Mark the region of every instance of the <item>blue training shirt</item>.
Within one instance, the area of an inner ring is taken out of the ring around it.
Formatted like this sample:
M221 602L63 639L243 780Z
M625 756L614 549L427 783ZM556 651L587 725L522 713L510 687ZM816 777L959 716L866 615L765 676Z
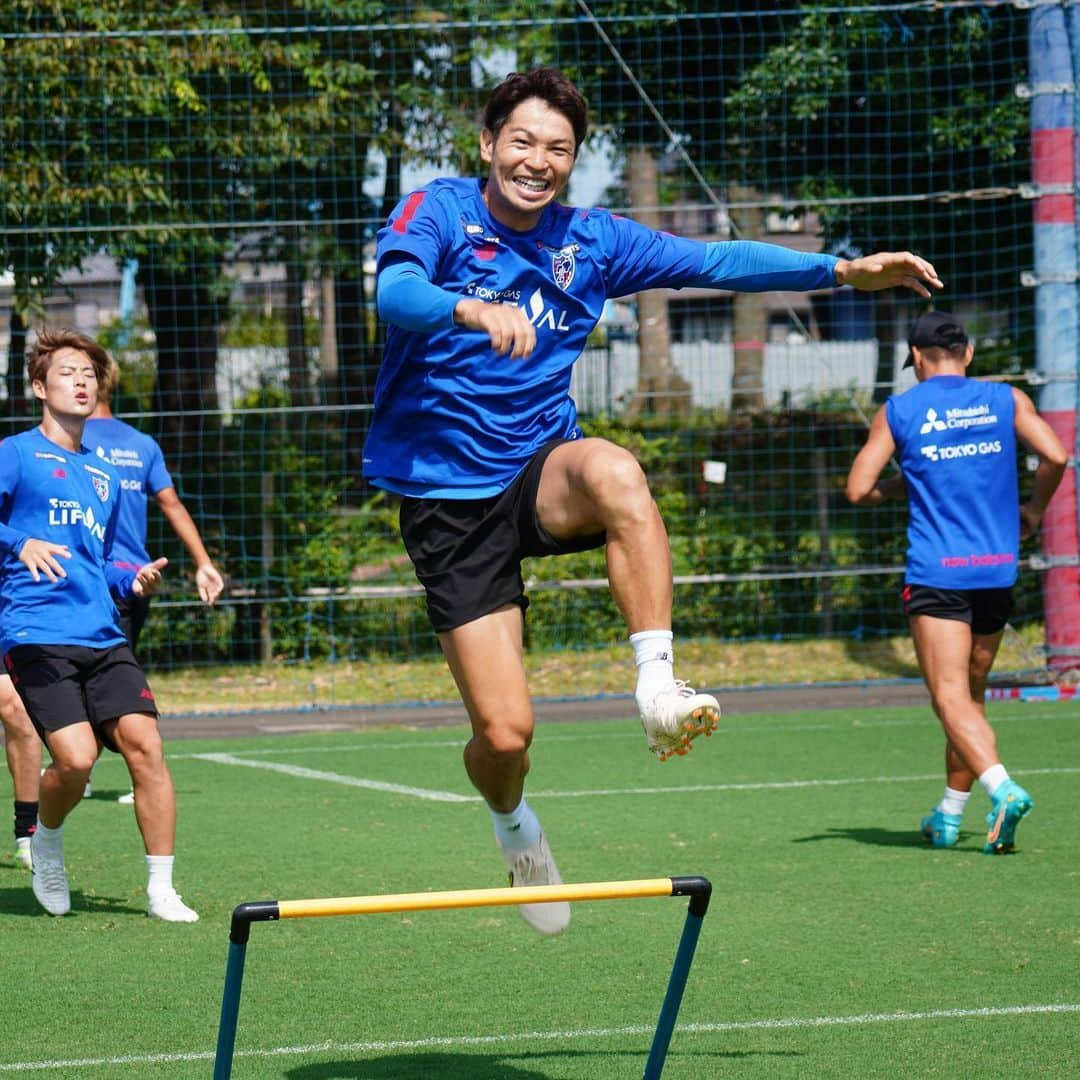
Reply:
M119 504L119 515L112 553L114 566L135 571L152 560L146 546L148 497L175 485L165 463L161 449L155 439L121 420L112 418L89 418L84 427L83 443L99 457L111 464L119 475L122 494Z
M756 291L772 288L806 289L833 286L836 258L754 243L708 244L657 231L606 211L549 204L535 229L521 233L496 222L484 205L479 179L438 179L402 199L378 234L377 263L380 271L395 258L415 259L431 282L456 297L517 305L526 312L537 331L537 344L530 357L514 360L494 352L487 334L454 325L451 306L431 305L433 326L412 330L390 323L376 387L374 417L364 449L363 474L375 485L406 495L466 499L490 497L502 491L542 446L555 439L580 437L576 408L569 394L572 368L601 315L605 300L652 288L702 285Z
M124 642L110 590L121 596L130 595L134 573L118 571L108 563L116 528L120 486L115 470L85 447L76 454L48 440L38 427L0 442L0 653L22 644L53 644L104 648ZM29 537L67 546L73 557L57 559L67 576L52 582L42 574L37 583L17 555Z
M935 376L886 401L887 420L900 454L899 461L907 489L909 515L906 583L950 589L1004 588L1016 583L1019 548L1019 500L1013 394L1009 385L977 381L961 375Z

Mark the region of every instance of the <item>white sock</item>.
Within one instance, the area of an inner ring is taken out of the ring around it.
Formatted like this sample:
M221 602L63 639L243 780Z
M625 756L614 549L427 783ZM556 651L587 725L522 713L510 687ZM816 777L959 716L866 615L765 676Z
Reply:
M1001 784L1009 780L1009 775L1003 765L999 763L990 767L981 774L978 779L984 788L987 794L992 798L994 793Z
M35 828L36 845L39 849L43 848L51 853L62 853L63 843L63 825L53 829L44 826L39 819Z
M174 861L174 855L146 855L146 861L148 872L148 878L147 893L161 893L173 891L172 877Z
M489 807L489 811L493 820L496 838L501 848L512 854L520 853L540 841L541 827L537 817L532 809L523 798L515 810L508 813L497 812Z
M961 791L945 786L943 797L936 809L942 813L958 816L962 816L971 791Z
M640 712L658 692L671 688L674 684L673 665L673 633L669 630L651 630L632 633L629 639L634 651L635 663L637 667L637 682L634 696Z

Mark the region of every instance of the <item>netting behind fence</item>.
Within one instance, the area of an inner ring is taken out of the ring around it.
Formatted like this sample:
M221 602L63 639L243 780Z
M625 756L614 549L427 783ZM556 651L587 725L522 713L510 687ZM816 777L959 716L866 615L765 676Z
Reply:
M143 640L154 666L430 654L436 647L396 527L395 501L360 481L360 458L382 339L373 299L373 235L403 192L434 175L478 171L478 105L506 72L550 61L574 76L590 101L593 134L572 179L568 200L605 205L697 239L758 239L845 256L903 247L931 257L947 284L946 302L975 333L977 374L1013 378L1026 387L1075 383L1075 355L1036 370L1031 136L1027 73L1030 15L1012 4L741 4L735 13L698 3L626 2L437 3L120 3L78 5L12 0L0 18L0 341L6 348L5 431L34 422L21 356L39 326L73 325L105 341L123 367L115 411L158 438L184 498L229 584L222 606L207 613L193 593L182 548L159 516L151 515L151 548L175 559ZM614 301L575 373L574 392L587 428L631 446L646 465L672 537L677 578L676 633L732 639L826 635L857 637L903 632L897 597L905 528L902 508L854 511L842 500L843 481L875 406L905 383L905 334L920 305L901 293L735 294L687 290ZM531 644L581 648L621 641L625 632L603 582L602 553L532 563ZM1016 623L1039 623L1046 615L1039 573L1022 575Z

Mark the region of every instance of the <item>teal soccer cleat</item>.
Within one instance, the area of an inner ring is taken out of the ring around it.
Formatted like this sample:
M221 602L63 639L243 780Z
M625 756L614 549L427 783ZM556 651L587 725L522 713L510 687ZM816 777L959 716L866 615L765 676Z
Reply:
M1015 831L1020 820L1028 814L1034 805L1031 797L1020 785L1009 779L999 786L992 796L992 810L987 816L988 832L983 851L987 854L1004 854L1013 851L1015 847Z
M936 848L950 848L955 846L958 842L961 819L959 815L947 814L938 809L934 809L931 813L922 819L920 827L922 835L926 841Z

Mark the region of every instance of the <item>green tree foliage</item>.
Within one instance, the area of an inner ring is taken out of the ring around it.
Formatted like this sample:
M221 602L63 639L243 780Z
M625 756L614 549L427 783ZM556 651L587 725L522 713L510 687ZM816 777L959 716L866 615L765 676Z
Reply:
M472 116L471 56L480 47L465 0L437 5L325 0L269 5L259 2L11 0L0 14L0 209L0 265L15 270L17 311L35 317L60 274L98 250L140 258L158 344L162 389L157 404L166 411L212 407L216 325L225 298L220 268L241 242L267 257L278 258L294 227L330 223L318 256L355 280L376 211L362 191L376 150L396 165L414 158L453 159Z
M905 248L931 256L950 283L950 297L990 294L1030 262L1030 216L1001 211L1017 185L1030 175L1026 136L1028 107L1014 93L1026 67L1026 13L1007 5L959 7L944 18L938 10L879 11L866 4L815 4L787 18L784 38L772 42L761 60L744 68L740 85L724 99L727 162L746 179L819 211L831 241L864 251Z

